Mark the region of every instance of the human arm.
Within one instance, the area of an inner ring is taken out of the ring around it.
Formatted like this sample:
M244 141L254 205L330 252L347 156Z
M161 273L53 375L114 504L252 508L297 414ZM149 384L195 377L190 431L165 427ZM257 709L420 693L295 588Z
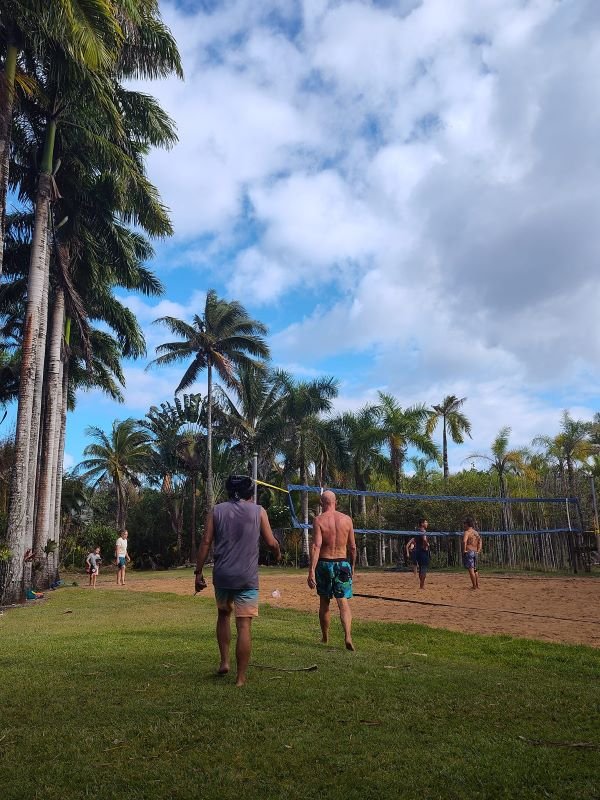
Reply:
M354 574L357 551L353 526L352 522L350 520L350 528L347 545L349 557L352 569L352 573Z
M463 554L467 554L468 545L467 547L468 537L468 533L466 530L463 535L463 539L462 550Z
M407 542L405 548L405 552L407 557L408 557L415 544L415 537L411 537Z
M313 523L313 535L311 557L307 582L308 586L312 589L316 588L315 572L321 549L322 543L322 533L318 517L316 517Z
M482 550L482 538L480 534L479 534L478 538L478 542L477 553L480 554Z
M281 557L280 546L272 531L266 510L261 507L260 522L260 534L264 542L271 550L276 560L279 561Z
M206 587L206 582L203 576L203 568L212 544L214 537L214 522L212 512L209 512L206 517L204 533L200 546L197 553L197 560L195 574L195 590L200 591Z

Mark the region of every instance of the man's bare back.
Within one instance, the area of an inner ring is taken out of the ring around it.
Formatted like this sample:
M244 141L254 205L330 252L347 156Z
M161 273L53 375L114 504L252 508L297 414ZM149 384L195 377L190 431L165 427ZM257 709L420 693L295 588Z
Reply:
M463 534L464 551L474 551L478 553L481 551L481 537L479 533L474 529L470 528Z
M351 533L353 536L353 527L351 518L347 515L332 508L330 508L315 518L315 525L319 528L322 538L322 542L320 550L320 558L335 559L345 559L348 555L348 543Z

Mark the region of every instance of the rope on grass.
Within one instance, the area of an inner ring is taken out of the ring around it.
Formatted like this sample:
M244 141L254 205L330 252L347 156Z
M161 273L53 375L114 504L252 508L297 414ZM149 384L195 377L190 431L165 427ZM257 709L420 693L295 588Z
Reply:
M561 621L578 622L590 624L600 625L600 620L594 620L583 618L566 618L529 612L501 609L492 609L477 607L457 605L453 604L393 597L371 594L358 593L354 592L353 596L358 597L410 604L448 608L475 611L494 613L500 613L547 619Z
M316 664L310 665L306 667L299 667L287 668L261 664L254 663L250 663L248 667L251 667L268 670L286 672L312 672L318 670L318 665Z

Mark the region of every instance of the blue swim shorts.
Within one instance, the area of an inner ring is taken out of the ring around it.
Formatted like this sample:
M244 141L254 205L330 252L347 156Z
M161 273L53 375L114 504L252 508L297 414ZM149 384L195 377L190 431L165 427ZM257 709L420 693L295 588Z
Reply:
M119 568L127 566L126 565L126 557L120 556L118 559L118 566Z
M258 589L250 588L238 590L224 589L215 587L215 597L218 610L230 612L235 610L235 617L254 617L258 616L258 609L259 593Z
M473 569L477 572L477 552L472 550L463 553L463 566L467 569Z
M350 599L352 596L352 568L349 562L344 559L331 560L327 559L319 559L315 571L315 577L317 592L319 596L328 598L345 599Z

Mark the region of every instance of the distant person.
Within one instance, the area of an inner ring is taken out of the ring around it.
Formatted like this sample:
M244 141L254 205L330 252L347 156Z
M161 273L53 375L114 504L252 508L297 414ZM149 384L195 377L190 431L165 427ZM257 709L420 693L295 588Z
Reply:
M115 544L115 556L117 564L117 577L116 579L117 585L125 585L125 580L126 564L131 560L128 551L128 530L122 530Z
M413 573L416 577L418 573L418 567L416 557L416 540L414 536L407 541L405 548L405 553L406 561L412 565L412 569Z
M101 561L101 552L100 547L96 547L93 551L89 553L86 559L86 564L88 565L89 575L89 586L96 589L96 583L99 572L99 565Z
M426 518L421 518L418 523L418 529L414 536L415 544L415 557L419 579L420 589L425 589L425 583L430 561L430 545L427 537L428 521Z
M478 574L478 558L482 548L482 540L480 534L474 527L475 522L472 516L466 516L463 522L463 566L468 570L472 585L473 590L479 589Z
M330 602L332 598L336 599L344 632L345 645L348 650L355 651L351 631L352 617L349 600L352 596L352 582L356 558L356 546L352 518L336 510L336 495L330 491L325 491L321 496L322 513L315 518L313 524L313 536L311 560L307 582L311 589L316 588L320 600L319 617L322 634L322 642L327 643L329 638L330 616Z
M229 498L226 502L218 504L207 516L204 535L197 556L195 588L199 592L207 586L203 576L203 567L211 547L214 543L213 581L218 614L216 633L220 656L220 664L216 674L225 675L230 671L231 612L235 612L237 632L236 655L237 671L236 686L244 686L251 653L251 620L258 615L259 582L258 575L259 541L261 536L277 560L281 558L279 545L273 534L265 509L253 502L254 483L250 477L232 475L226 480L226 488Z

